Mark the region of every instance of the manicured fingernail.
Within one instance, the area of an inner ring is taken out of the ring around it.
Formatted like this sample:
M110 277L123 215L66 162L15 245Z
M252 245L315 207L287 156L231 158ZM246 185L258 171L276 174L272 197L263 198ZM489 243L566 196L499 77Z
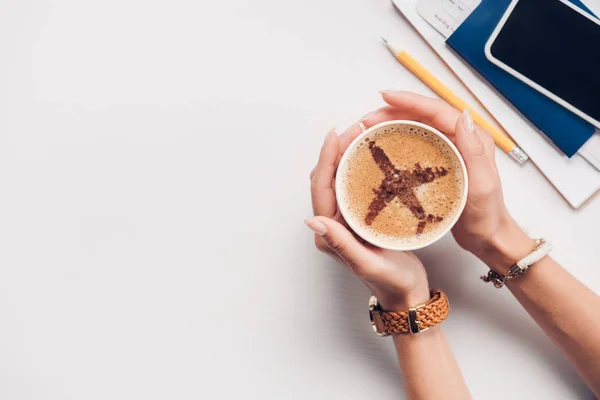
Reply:
M403 91L392 89L388 89L384 90L380 90L379 93L382 94L402 94L403 92Z
M474 127L474 123L471 114L467 108L463 112L463 119L462 124L463 122L463 128L468 132L473 132L475 128Z
M371 118L376 115L376 112L374 111L366 114L358 120L361 121L359 122L365 121Z
M322 236L326 234L327 232L327 227L321 222L318 219L314 218L309 218L304 221L308 228L312 230L316 235Z
M332 128L327 134L324 140L324 142L327 142L332 136L337 135L335 128Z

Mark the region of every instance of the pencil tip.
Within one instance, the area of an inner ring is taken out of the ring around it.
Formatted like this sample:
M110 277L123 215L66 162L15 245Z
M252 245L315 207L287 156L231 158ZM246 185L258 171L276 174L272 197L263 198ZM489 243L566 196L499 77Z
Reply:
M387 45L388 42L387 41L384 37L381 37L381 38L383 42L383 43Z

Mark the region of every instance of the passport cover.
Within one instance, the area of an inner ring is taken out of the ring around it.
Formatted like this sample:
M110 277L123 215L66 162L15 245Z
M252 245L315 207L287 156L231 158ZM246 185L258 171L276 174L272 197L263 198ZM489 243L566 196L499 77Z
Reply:
M526 117L569 157L572 157L595 132L595 127L568 110L489 61L486 57L484 49L489 38L510 4L512 0L484 0L445 42L449 46L475 69ZM569 0L575 5L593 15L579 0Z

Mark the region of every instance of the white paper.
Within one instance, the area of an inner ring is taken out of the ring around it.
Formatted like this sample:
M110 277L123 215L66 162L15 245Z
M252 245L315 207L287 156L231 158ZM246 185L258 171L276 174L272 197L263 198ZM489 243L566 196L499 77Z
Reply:
M420 0L417 4L417 12L431 25L447 39L482 1L480 0Z
M600 134L597 130L596 132L583 146L578 152L580 154L589 162L595 166L596 168L600 170Z

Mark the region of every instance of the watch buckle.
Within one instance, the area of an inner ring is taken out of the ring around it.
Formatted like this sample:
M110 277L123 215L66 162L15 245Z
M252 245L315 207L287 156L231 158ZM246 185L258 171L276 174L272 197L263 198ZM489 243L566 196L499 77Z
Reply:
M408 313L408 320L409 330L411 334L414 334L422 332L429 330L429 327L421 329L420 327L421 323L422 322L417 319L417 310L425 306L425 304L412 308L409 308Z

